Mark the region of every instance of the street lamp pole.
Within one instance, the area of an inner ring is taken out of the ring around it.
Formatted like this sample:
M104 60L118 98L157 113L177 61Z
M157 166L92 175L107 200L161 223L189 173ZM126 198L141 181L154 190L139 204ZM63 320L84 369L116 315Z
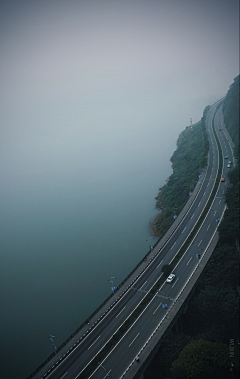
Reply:
M112 283L111 289L112 289L114 295L115 297L115 287L113 285L113 281L111 280L110 279L118 279L116 277L112 277L109 279L107 280L111 283Z
M54 338L55 338L57 337L50 334L48 338L52 341L52 345L55 352L55 354L57 358L58 361L58 357L56 349L57 351L57 349L54 343L53 337Z

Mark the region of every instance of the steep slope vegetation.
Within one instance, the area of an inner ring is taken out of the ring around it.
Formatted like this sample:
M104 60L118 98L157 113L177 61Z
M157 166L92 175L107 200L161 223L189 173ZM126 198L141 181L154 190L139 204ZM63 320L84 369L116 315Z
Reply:
M173 221L173 216L178 215L189 197L189 194L193 189L197 183L199 174L203 168L207 163L207 156L209 148L208 136L205 125L205 119L208 107L204 111L201 121L193 125L192 130L189 126L180 134L177 143L177 148L170 159L172 163L173 171L165 186L159 189L160 191L156 199L156 207L162 210L161 212L152 223L152 228L155 235L159 237L164 234Z
M239 145L239 85L240 75L238 75L234 80L234 81L230 87L228 92L224 101L223 109L224 119L226 127L230 134L236 147L237 146Z
M229 173L228 177L230 184L225 195L225 201L227 208L219 228L219 241L210 259L203 272L193 298L188 305L188 309L182 320L181 331L177 334L170 332L165 337L156 355L151 364L144 374L145 379L168 379L172 378L179 379L204 379L208 378L215 379L235 378L239 377L239 260L240 256L239 251L239 162ZM228 92L224 105L228 112L227 124L231 137L238 142L239 128L239 117L234 113L238 108L239 80L238 76L238 83L236 79ZM235 149L235 155L239 157L239 144ZM229 371L233 366L233 372Z

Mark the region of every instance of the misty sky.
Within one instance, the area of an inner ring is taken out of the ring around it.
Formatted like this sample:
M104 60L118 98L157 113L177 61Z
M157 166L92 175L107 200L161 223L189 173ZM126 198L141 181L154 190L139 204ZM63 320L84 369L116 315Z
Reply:
M171 172L170 158L175 149L178 135L190 122L191 117L194 124L201 119L204 108L224 96L239 72L239 0L1 0L0 5L0 215L1 264L0 269L2 338L1 375L10 378L25 378L53 350L46 336L52 333L57 336L59 345L110 293L106 278L116 274L120 283L146 253L150 231L150 222L156 216L155 197Z
M14 1L1 1L0 18L0 65L1 159L2 164L0 174L4 182L13 186L17 177L23 175L27 178L37 172L40 176L74 172L76 159L90 163L87 169L91 170L91 161L95 160L95 165L99 164L94 153L100 145L108 157L115 156L129 143L134 150L134 138L141 135L144 140L148 127L153 137L162 128L166 141L170 135L176 136L189 124L190 116L195 123L201 118L204 108L226 94L230 84L239 72L239 46L238 0L149 0L145 1L125 0L85 0L72 1L26 0ZM172 150L167 155L171 156Z

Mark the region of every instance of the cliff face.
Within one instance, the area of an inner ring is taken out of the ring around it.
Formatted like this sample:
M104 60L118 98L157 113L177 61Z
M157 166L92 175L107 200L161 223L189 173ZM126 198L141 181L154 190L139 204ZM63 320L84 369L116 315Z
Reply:
M152 379L153 377L186 378L186 367L191 363L191 370L197 369L201 378L228 378L231 365L229 359L229 343L234 354L230 355L231 361L234 365L233 377L239 377L239 255L239 155L239 113L237 118L236 111L239 107L239 76L238 79L238 87L235 80L229 91L224 104L226 113L228 109L228 115L225 122L231 136L235 143L235 155L237 162L236 167L228 172L228 179L231 184L225 194L225 202L228 206L218 230L220 238L216 247L201 277L193 298L189 302L187 312L183 315L181 330L178 334L170 332L165 337L159 350L144 374L145 379ZM209 352L205 355L206 350L203 344L203 338L209 347L213 342L212 356L219 352L223 353L221 359L213 361L209 360ZM191 341L200 347L194 356L193 360L189 359L189 351L192 350ZM161 190L157 198L157 204L161 205L162 195L167 187L168 183ZM221 362L228 362L225 369ZM202 363L201 368L199 364L200 359Z
M234 143L235 143L235 147L239 145L239 84L240 76L238 75L234 80L227 93L226 97L224 101L223 109L224 119L226 127L230 134Z
M209 145L208 138L205 126L205 123L206 111L201 121L193 125L192 128L188 127L179 135L177 142L177 148L170 159L172 163L173 172L171 176L169 177L165 186L159 189L160 191L156 198L156 207L163 211L156 217L151 226L155 235L160 237L168 228L172 223L174 214L178 215L189 197L189 192L191 192L197 183L198 176L202 169L207 163L207 157Z

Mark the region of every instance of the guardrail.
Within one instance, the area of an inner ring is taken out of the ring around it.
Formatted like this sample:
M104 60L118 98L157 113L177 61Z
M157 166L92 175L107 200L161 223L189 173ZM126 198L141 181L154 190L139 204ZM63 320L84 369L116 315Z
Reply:
M221 146L214 127L214 119L217 111L221 103L220 103L217 108L212 121L212 127L215 138L218 146L219 156L219 164L218 175L217 175L214 187L214 193L212 193L206 205L202 214L204 213L204 211L208 212L210 207L211 202L209 201L213 194L213 200L216 195L217 189L219 188L220 176L222 172L223 158ZM133 379L139 379L140 377L147 367L149 363L155 355L159 348L162 343L160 339L159 340L152 350L147 358L139 368L137 372L133 377ZM199 276L185 300L182 304L181 307L190 299L198 284L201 276ZM162 324L163 320L162 319L160 323L138 354L138 356L153 336L161 324ZM188 283L190 279L198 268L198 265L196 267L183 288L181 292L178 296L176 300L178 299L180 295L183 291ZM179 310L171 321L169 327L171 328L174 324L176 320L179 316ZM134 359L129 366L123 374L120 379L122 379L134 362ZM206 252L212 240L216 233L216 230L214 234L206 249L204 253ZM174 302L167 312L166 317L170 310L174 306L175 302ZM167 334L167 330L162 334L161 338ZM223 212L224 215L226 205ZM206 266L205 266L203 270L204 271Z
M148 305L154 296L158 289L164 282L166 278L164 273L155 283L145 296L139 304L114 334L111 339L107 342L99 353L94 358L90 363L77 377L78 379L84 378L88 375L93 372L96 367L98 367L97 362L103 359L110 350L121 340L124 333L135 321L139 317L142 312ZM223 163L221 146L216 133L214 129L214 121L215 117L218 107L217 108L213 117L212 123L212 127L218 147L219 155L219 163L218 170L214 186L211 192L209 199L192 231L189 236L180 249L177 254L172 261L170 265L172 271L176 264L180 259L185 252L188 247L200 228L203 222L216 195L219 186ZM145 345L149 342L148 340ZM132 285L134 281L130 284ZM150 336L149 340L152 338Z
M70 335L56 350L58 354L62 349L65 346L77 335L84 326L88 325L90 321L104 306L114 295L113 293L108 296L90 316ZM151 253L153 250L149 250L129 274L118 286L116 289L116 293L119 290L141 265ZM30 379L34 377L49 361L55 357L55 353L54 352L46 358L44 362L35 369L26 379ZM82 341L83 337L86 337L92 328L90 328L69 350L64 356L64 359L68 355L77 344ZM172 226L175 221L174 219L172 222L153 246L154 249L159 243L168 231ZM174 233L178 226L178 224L172 231L164 243L161 247L161 249L163 248ZM54 368L60 363L61 363L62 359L61 359L53 365L50 371ZM182 206L179 212L180 213L186 205L189 199L188 198ZM121 297L125 294L125 290L116 300L112 305L117 301L121 299ZM192 204L191 203L187 209L185 214L187 213ZM148 267L151 261L145 266L144 271ZM196 197L201 188L200 185L197 193ZM92 325L95 326L100 319ZM48 372L42 377L45 377L49 372ZM138 278L137 276L133 282ZM112 308L110 306L109 310Z
M69 342L78 334L83 327L87 325L90 321L104 306L114 295L113 293L108 296L90 316L71 334L56 350L58 354L62 349ZM153 250L149 250L134 268L124 280L120 283L116 289L116 292L121 288L140 266L151 253ZM35 369L26 379L30 379L34 377L49 361L55 357L55 353L54 352L46 358L44 362ZM158 243L159 243L166 233L171 227L175 221L172 222L162 235L153 246L154 249ZM177 224L167 239L164 243L161 248L163 248L171 237L175 231L178 226ZM179 212L180 213L187 203L188 198ZM119 301L122 296L125 292L115 300ZM90 331L89 329L84 336L85 338ZM56 367L60 361L52 367L52 369ZM146 265L145 270L149 266L150 262ZM76 342L79 343L82 339L82 338ZM191 205L190 205L186 212L187 213ZM72 348L70 348L69 353L71 352ZM198 193L201 187L199 187ZM97 322L93 324L94 326ZM73 347L75 347L76 343L75 344Z
M65 346L77 335L84 326L88 325L90 321L104 306L114 295L113 293L108 296L90 316L70 335L56 350L58 354L62 349ZM116 289L116 293L126 282L134 273L150 254L151 254L152 250L149 250L129 274L118 286ZM49 361L55 357L55 353L54 352L47 357L45 361L32 372L26 379L30 379L34 377ZM77 344L81 342L84 337L86 337L91 330L93 326L98 323L101 319L98 319L88 331L75 343L63 357L65 358L72 350ZM172 226L175 220L172 221L172 222L153 246L154 249L159 243L166 233ZM163 248L174 233L178 226L178 224L172 231L164 243L161 247L161 249ZM125 293L125 290L115 301L108 309L109 311L116 301L120 300ZM182 206L179 212L180 213L186 205L189 199L188 198ZM50 371L58 365L62 361L61 357L58 363L57 361ZM187 213L192 204L191 203L187 209L185 214ZM151 260L146 266L143 271L148 267L151 262ZM197 193L196 197L201 188L200 185ZM174 266L177 260L173 260ZM42 377L45 377L49 372L48 372ZM136 277L133 282L139 278ZM195 225L194 230L197 230ZM189 244L191 241L189 239Z

